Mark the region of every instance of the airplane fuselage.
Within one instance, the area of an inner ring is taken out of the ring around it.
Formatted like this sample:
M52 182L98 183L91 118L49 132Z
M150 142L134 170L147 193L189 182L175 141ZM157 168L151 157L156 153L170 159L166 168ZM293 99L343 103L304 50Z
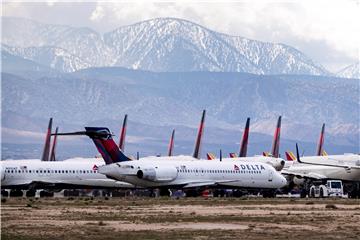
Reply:
M87 187L90 188L129 188L134 187L127 183L117 181L107 178L97 170L98 166L104 164L104 162L101 158L97 159L93 158L74 158L69 160L51 162L47 161L41 161L38 159L16 160L8 160L0 161L1 171L1 186L3 189L8 188L15 188L28 189L30 186L34 188L56 188L57 186L73 188Z
M171 158L163 157L149 157L145 160L120 162L99 167L99 172L117 180L127 182L137 186L146 187L176 186L183 187L214 185L218 185L243 188L280 188L286 184L286 179L271 166L262 162L228 161L222 161L214 160L210 161L204 160L200 160L189 157L180 156Z

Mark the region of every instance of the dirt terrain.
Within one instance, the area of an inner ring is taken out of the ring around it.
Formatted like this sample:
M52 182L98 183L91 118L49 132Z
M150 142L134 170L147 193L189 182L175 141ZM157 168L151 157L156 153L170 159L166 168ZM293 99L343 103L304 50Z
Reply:
M88 198L54 198L42 199L8 198L2 200L1 209L1 239L22 239L26 240L39 239L124 239L128 240L135 239L298 239L360 239L360 200L342 199L290 199L236 198L190 198L182 199L160 198Z

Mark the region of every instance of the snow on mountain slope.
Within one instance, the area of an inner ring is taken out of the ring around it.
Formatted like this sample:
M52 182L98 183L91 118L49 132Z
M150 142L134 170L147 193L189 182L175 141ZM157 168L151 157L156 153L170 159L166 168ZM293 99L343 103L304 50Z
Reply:
M356 63L355 63L346 67L341 70L336 74L338 77L351 78L355 78L360 79L360 63L358 62Z
M218 33L186 20L171 18L163 18L153 19L118 28L111 32L105 33L102 37L99 33L87 28L79 28L57 25L43 24L24 19L4 17L2 43L11 46L17 47L19 55L27 58L26 54L20 55L30 50L20 50L20 48L28 48L42 53L35 53L30 56L39 56L45 52L43 47L58 49L62 49L78 59L77 62L82 62L88 64L92 67L107 66L119 66L128 68L164 72L205 71L232 72L245 72L259 74L294 74L329 75L329 72L299 51L289 46L264 42ZM65 69L58 69L70 72L88 67L83 64L78 65L67 63ZM48 57L43 56L43 58L50 59L58 57L52 51L48 51ZM50 63L56 61L51 59Z
M20 56L26 59L36 62L45 66L49 66L50 68L59 70L63 72L73 72L77 70L91 67L91 64L83 61L82 59L70 53L66 50L61 48L55 47L49 47L45 46L41 47L28 47L24 48L16 47L10 47L3 44L2 50L7 52L15 56Z

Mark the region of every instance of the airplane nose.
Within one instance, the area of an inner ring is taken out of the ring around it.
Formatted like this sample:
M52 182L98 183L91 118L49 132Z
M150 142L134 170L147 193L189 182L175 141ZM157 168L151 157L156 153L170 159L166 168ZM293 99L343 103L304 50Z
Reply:
M1 173L1 180L2 182L5 178L5 171L1 165L0 169Z

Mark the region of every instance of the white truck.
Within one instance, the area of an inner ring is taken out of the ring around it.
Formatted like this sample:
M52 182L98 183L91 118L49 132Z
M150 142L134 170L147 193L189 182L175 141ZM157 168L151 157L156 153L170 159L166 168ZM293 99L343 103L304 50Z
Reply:
M328 197L343 197L344 195L343 185L341 180L329 180L325 183L327 184L313 184L310 188L309 193L309 197L321 197L319 198Z

